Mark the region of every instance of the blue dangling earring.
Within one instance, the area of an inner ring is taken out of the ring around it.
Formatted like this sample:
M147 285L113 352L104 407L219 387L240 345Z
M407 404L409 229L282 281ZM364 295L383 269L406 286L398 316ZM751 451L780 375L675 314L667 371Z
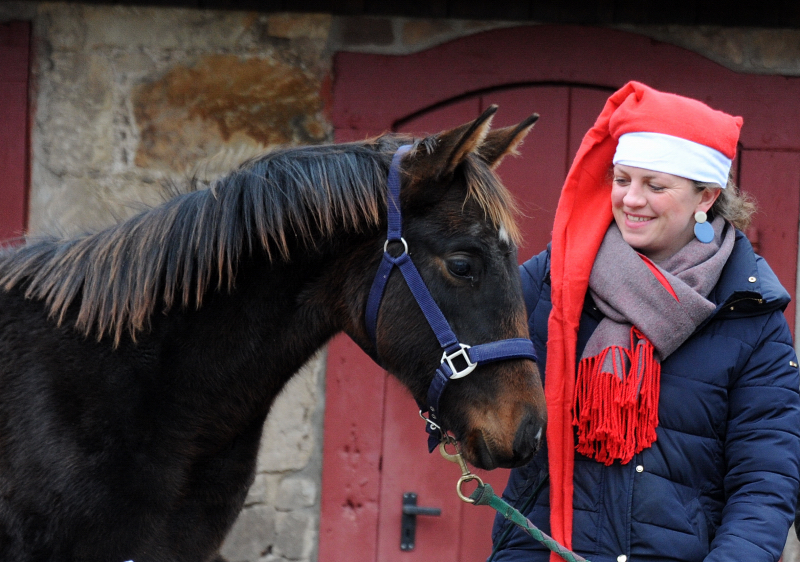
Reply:
M694 226L694 234L699 241L703 243L709 243L713 241L715 235L713 227L711 225L707 220L707 214L702 211L697 211L694 216L696 223Z

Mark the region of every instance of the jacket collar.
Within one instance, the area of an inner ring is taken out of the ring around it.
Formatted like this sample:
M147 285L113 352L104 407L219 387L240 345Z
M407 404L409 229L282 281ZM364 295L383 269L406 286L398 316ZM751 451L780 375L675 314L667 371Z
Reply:
M762 313L776 309L784 309L790 301L790 295L781 285L777 277L763 258L755 254L749 241L743 233L737 230L735 234L735 241L732 253L723 269L718 284L707 298L718 305L715 315L725 308L729 308L738 301L747 305L739 308L740 312L757 310ZM732 311L737 312L735 307Z

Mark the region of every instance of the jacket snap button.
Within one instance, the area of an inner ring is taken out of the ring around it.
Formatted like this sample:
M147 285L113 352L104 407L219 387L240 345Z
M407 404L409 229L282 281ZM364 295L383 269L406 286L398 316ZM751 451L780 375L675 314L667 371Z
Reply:
M619 555L617 558L617 562L626 562L627 560L627 556L623 554L624 555Z
M752 276L748 278L748 281L752 283L756 282L756 277Z
M644 467L641 465L637 465L635 468L636 472L640 473L644 471Z

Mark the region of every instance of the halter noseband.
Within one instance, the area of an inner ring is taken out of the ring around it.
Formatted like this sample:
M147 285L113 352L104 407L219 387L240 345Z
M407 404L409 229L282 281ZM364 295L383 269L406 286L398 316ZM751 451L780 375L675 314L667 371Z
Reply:
M402 158L413 146L405 145L399 148L393 156L388 177L387 209L388 213L388 231L382 259L371 288L366 307L366 327L377 353L376 330L379 307L390 275L394 267L398 267L444 351L442 359L428 390L427 405L418 403L421 415L426 421L426 430L429 434L428 443L430 452L445 438L439 420L439 401L449 381L465 377L481 364L512 359L528 359L537 361L532 342L526 338L513 338L472 346L460 343L430 293L408 253L408 246L402 235L402 217L400 209L400 180L399 165ZM387 252L391 242L400 242L403 246L403 253L396 257ZM423 413L428 413L428 418L424 418Z

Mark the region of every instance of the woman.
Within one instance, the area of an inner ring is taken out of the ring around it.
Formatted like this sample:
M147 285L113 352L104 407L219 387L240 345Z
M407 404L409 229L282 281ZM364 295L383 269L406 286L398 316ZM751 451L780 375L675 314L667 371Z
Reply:
M595 126L587 133L565 183L556 215L551 248L521 266L532 340L540 357L548 406L547 445L528 466L512 471L504 496L542 530L592 562L693 561L778 561L794 513L800 477L800 379L790 333L782 313L790 297L741 232L753 208L728 180L742 121L692 100L631 82L610 97ZM529 561L562 560L499 516L493 529L494 561Z

